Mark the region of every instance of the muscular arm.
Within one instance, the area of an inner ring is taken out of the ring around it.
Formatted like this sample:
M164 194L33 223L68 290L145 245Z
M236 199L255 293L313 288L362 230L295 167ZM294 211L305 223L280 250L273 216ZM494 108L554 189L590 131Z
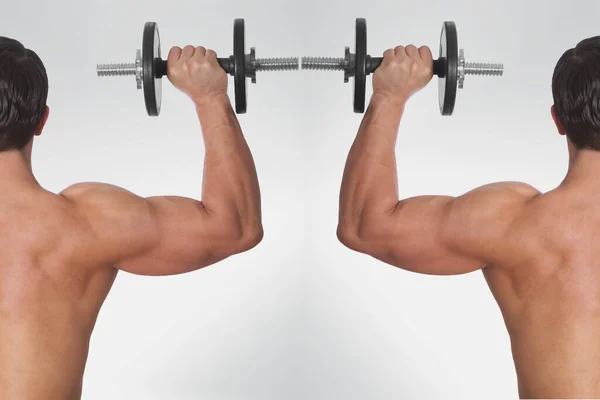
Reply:
M254 247L262 238L260 194L254 162L228 98L226 93L194 100L205 143L204 173L201 200L170 196L142 198L114 186L92 183L79 184L69 188L61 194L72 203L78 217L88 226L94 240L91 249L105 258L107 263L128 272L145 275L169 275L189 272L209 265ZM227 79L216 63L216 55L210 54L210 68L219 68L219 79Z
M338 231L338 237L347 247L370 255L387 263L411 271L428 274L446 275L472 272L494 262L496 254L500 249L498 245L511 225L516 222L529 201L539 193L528 185L516 183L502 183L485 186L459 197L431 196L399 200L397 182L395 151L396 140L401 119L408 96L392 96L375 92L348 157L341 188ZM388 53L387 68L394 68L393 61ZM386 73L386 65L384 60L382 73Z

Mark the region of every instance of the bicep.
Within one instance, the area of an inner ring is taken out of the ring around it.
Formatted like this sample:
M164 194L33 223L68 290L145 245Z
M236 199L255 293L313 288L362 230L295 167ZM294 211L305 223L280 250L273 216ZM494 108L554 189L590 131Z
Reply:
M233 216L215 216L205 209L201 201L188 198L172 196L145 198L152 222L145 227L150 230L143 233L150 239L141 250L130 256L124 258L117 264L118 268L134 273L144 275L171 275L189 272L208 266L224 259L238 252L239 239L236 232L239 232L239 221Z
M437 196L424 196L401 200L384 222L379 222L381 228L374 228L383 230L381 238L375 241L371 255L382 261L409 271L435 275L454 275L468 273L482 268L486 265L479 258L468 252L468 248L454 246L461 235L463 229L451 222L457 218L453 214L453 209L458 199L449 197Z
M527 185L515 183L499 183L478 188L460 197L430 196L412 198L400 201L384 223L385 229L378 251L371 255L381 260L404 269L420 273L438 275L455 275L469 273L483 268L490 263L511 224L520 214L527 202L539 193Z
M211 264L227 256L225 246L219 246L220 233L226 231L228 224L221 221L218 225L205 209L200 201L181 197L161 197L143 198L125 190L114 186L101 184L79 184L63 192L63 196L72 200L81 217L88 225L93 234L95 249L104 255L106 261L118 269L141 275L173 275L192 271Z

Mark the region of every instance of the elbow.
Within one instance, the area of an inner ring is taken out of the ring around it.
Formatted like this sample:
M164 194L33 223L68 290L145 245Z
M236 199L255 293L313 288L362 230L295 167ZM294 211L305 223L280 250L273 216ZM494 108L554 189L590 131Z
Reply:
M242 234L239 241L239 246L240 252L248 251L252 249L260 244L264 237L264 232L262 224L260 222L246 228Z
M229 229L226 240L229 244L232 253L234 254L246 252L256 247L262 241L264 234L262 223L259 220L251 223L242 223L241 221L233 228Z
M210 226L203 232L209 234L203 237L210 241L211 252L217 255L217 258L223 258L248 251L256 247L263 239L264 233L261 214L259 210L252 212L248 212L242 213L236 210L225 212L213 213L209 219Z
M350 226L346 224L339 223L337 230L337 237L340 243L351 250L358 251L362 248L361 244L361 238L357 235L357 230Z
M367 231L361 227L361 224L355 224L339 223L337 230L337 237L340 243L351 250L362 253L370 254L372 245L372 231Z
M386 228L387 225L383 218L367 220L363 218L359 223L351 224L340 222L337 229L337 238L344 246L354 251L370 255L375 256L381 251L390 240L390 230Z

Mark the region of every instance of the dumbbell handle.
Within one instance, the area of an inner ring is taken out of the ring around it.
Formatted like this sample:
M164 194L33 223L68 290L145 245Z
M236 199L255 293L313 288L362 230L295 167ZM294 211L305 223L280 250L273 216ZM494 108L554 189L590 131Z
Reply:
M235 69L233 56L228 58L216 58L219 64L227 74L233 75ZM156 78L161 78L167 74L167 61L159 58L155 59L155 70Z
M446 65L446 58L441 58L433 61L433 74L441 78L445 77ZM375 72L375 71L381 64L384 58L380 57L367 57L367 74L371 74Z

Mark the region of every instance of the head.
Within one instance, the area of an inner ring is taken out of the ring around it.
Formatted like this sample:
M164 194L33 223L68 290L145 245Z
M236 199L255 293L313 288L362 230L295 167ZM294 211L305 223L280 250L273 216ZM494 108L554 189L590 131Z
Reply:
M42 62L35 52L26 48L18 41L0 36L0 153L10 151L22 151L31 153L31 145L33 137L41 134L49 113L46 103L48 92L48 80L45 68Z
M583 40L576 47L565 52L558 62L554 72L552 87L554 102L552 109L552 114L560 134L568 136L570 148L575 151L584 150L600 151L600 36Z

